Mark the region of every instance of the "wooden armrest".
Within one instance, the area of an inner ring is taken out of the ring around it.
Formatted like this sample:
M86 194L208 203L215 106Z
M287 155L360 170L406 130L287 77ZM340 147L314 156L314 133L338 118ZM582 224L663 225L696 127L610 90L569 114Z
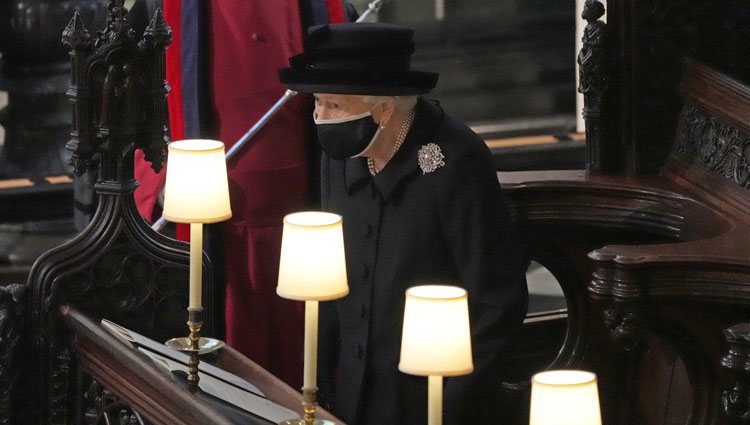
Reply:
M559 171L497 173L505 193L509 196L511 212L516 221L567 223L598 228L621 229L637 229L672 240L696 240L715 237L729 231L733 225L728 219L709 206L696 201L680 187L661 177L626 177L591 174L582 169Z
M750 232L748 228L740 227L714 238L670 244L640 245L611 245L592 251L588 256L597 264L593 279L588 288L589 292L597 296L612 297L617 300L635 299L645 295L652 297L678 297L732 303L746 303L750 298L748 287L750 283L750 240L747 236Z
M497 174L504 190L509 196L512 213L515 219L531 230L536 223L554 223L569 224L581 229L618 229L622 231L644 232L658 237L630 245L608 245L591 251L588 256L594 263L594 277L588 288L590 293L617 299L636 298L646 293L650 295L701 296L731 301L746 300L749 296L745 290L750 278L750 223L739 219L732 209L727 213L711 200L703 201L700 195L674 180L660 176L631 178L575 171L518 172Z
M746 229L744 233L737 231L732 231L713 238L678 243L645 245L611 245L592 251L588 257L595 261L612 261L623 266L667 265L676 263L689 264L701 263L706 264L723 264L729 266L750 267L750 239Z

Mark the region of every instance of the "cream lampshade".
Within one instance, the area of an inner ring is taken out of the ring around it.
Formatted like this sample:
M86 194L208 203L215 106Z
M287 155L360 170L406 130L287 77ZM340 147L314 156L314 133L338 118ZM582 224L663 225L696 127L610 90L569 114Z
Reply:
M168 163L166 175L163 215L168 221L184 223L212 223L226 220L232 217L230 206L227 178L227 172L224 154L224 143L214 140L193 139L173 142L168 145Z
M530 425L601 425L601 418L596 375L590 372L575 370L552 370L535 374L532 378L532 384L530 414Z
M473 368L467 294L464 289L453 286L428 285L409 288L406 292L402 340L399 370L409 374L424 376L434 375L449 376L463 375L472 372Z
M409 288L406 292L406 296L399 370L412 375L428 376L428 425L440 425L442 421L442 384L443 376L465 375L473 371L472 355L467 293L463 288L452 286L428 285Z
M341 215L322 212L300 212L287 215L284 219L277 294L284 298L304 301L311 300L323 301L340 298L348 294L342 223Z
M284 219L277 291L278 295L284 298L305 301L305 323L303 397L304 418L300 420L290 420L281 423L287 425L317 425L332 424L331 421L315 420L315 411L317 388L318 314L320 301L337 299L347 295L349 291L347 281L342 222L342 216L323 212L301 212L287 215Z

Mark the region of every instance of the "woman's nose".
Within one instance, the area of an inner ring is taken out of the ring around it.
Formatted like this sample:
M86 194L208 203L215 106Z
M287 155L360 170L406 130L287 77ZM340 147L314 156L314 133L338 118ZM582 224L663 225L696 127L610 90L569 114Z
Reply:
M324 107L319 105L316 105L314 111L314 116L316 116L318 120L319 119L330 119L328 109Z

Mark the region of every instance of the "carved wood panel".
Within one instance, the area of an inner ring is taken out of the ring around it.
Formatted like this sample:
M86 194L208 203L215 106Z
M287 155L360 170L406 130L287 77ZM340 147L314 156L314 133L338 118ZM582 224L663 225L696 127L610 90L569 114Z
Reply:
M612 48L610 55L613 65L610 77L614 90L604 108L608 133L615 150L612 154L620 169L629 174L657 174L670 152L676 131L681 102L677 88L681 77L683 55L706 62L714 68L745 82L750 82L750 55L748 55L750 11L745 2L734 0L611 0L607 2L609 33Z
M165 50L171 39L171 32L160 10L156 11L141 40L137 40L126 19L127 11L122 0L109 0L106 28L91 34L76 13L63 33L63 41L71 50L72 79L68 95L71 101L73 127L66 148L72 151L71 164L79 175L96 155L99 160L99 179L94 188L98 197L97 209L89 225L73 240L42 255L33 266L29 276L30 302L30 323L27 329L30 338L31 348L24 377L27 400L34 399L38 409L25 409L21 421L25 424L70 424L76 421L78 405L74 401L83 384L77 380L77 362L69 331L60 318L59 306L72 305L96 318L106 317L156 339L186 335L189 246L153 231L139 215L132 195L138 185L133 176L134 151L140 148L157 172L162 168L168 141L165 69ZM102 395L98 395L100 402L99 422L111 419L122 424L142 423L136 413L121 413L121 404ZM208 257L203 257L203 298L206 305L213 305L213 282ZM207 336L214 332L216 312L211 311L204 317Z
M149 425L150 423L137 412L125 401L116 396L112 391L108 389L95 380L88 377L83 376L80 382L87 387L82 396L83 402L83 423L87 425Z
M750 135L714 117L710 116L695 105L687 104L680 116L677 137L676 151L689 158L691 163L701 165L730 184L736 185L750 192Z

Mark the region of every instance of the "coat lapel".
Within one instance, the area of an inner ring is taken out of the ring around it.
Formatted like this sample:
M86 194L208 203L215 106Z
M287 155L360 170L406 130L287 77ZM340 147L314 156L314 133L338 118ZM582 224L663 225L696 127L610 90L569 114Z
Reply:
M370 176L367 166L365 158L359 157L354 158L349 158L345 160L345 164L344 175L347 192L350 195L356 190L369 180Z

